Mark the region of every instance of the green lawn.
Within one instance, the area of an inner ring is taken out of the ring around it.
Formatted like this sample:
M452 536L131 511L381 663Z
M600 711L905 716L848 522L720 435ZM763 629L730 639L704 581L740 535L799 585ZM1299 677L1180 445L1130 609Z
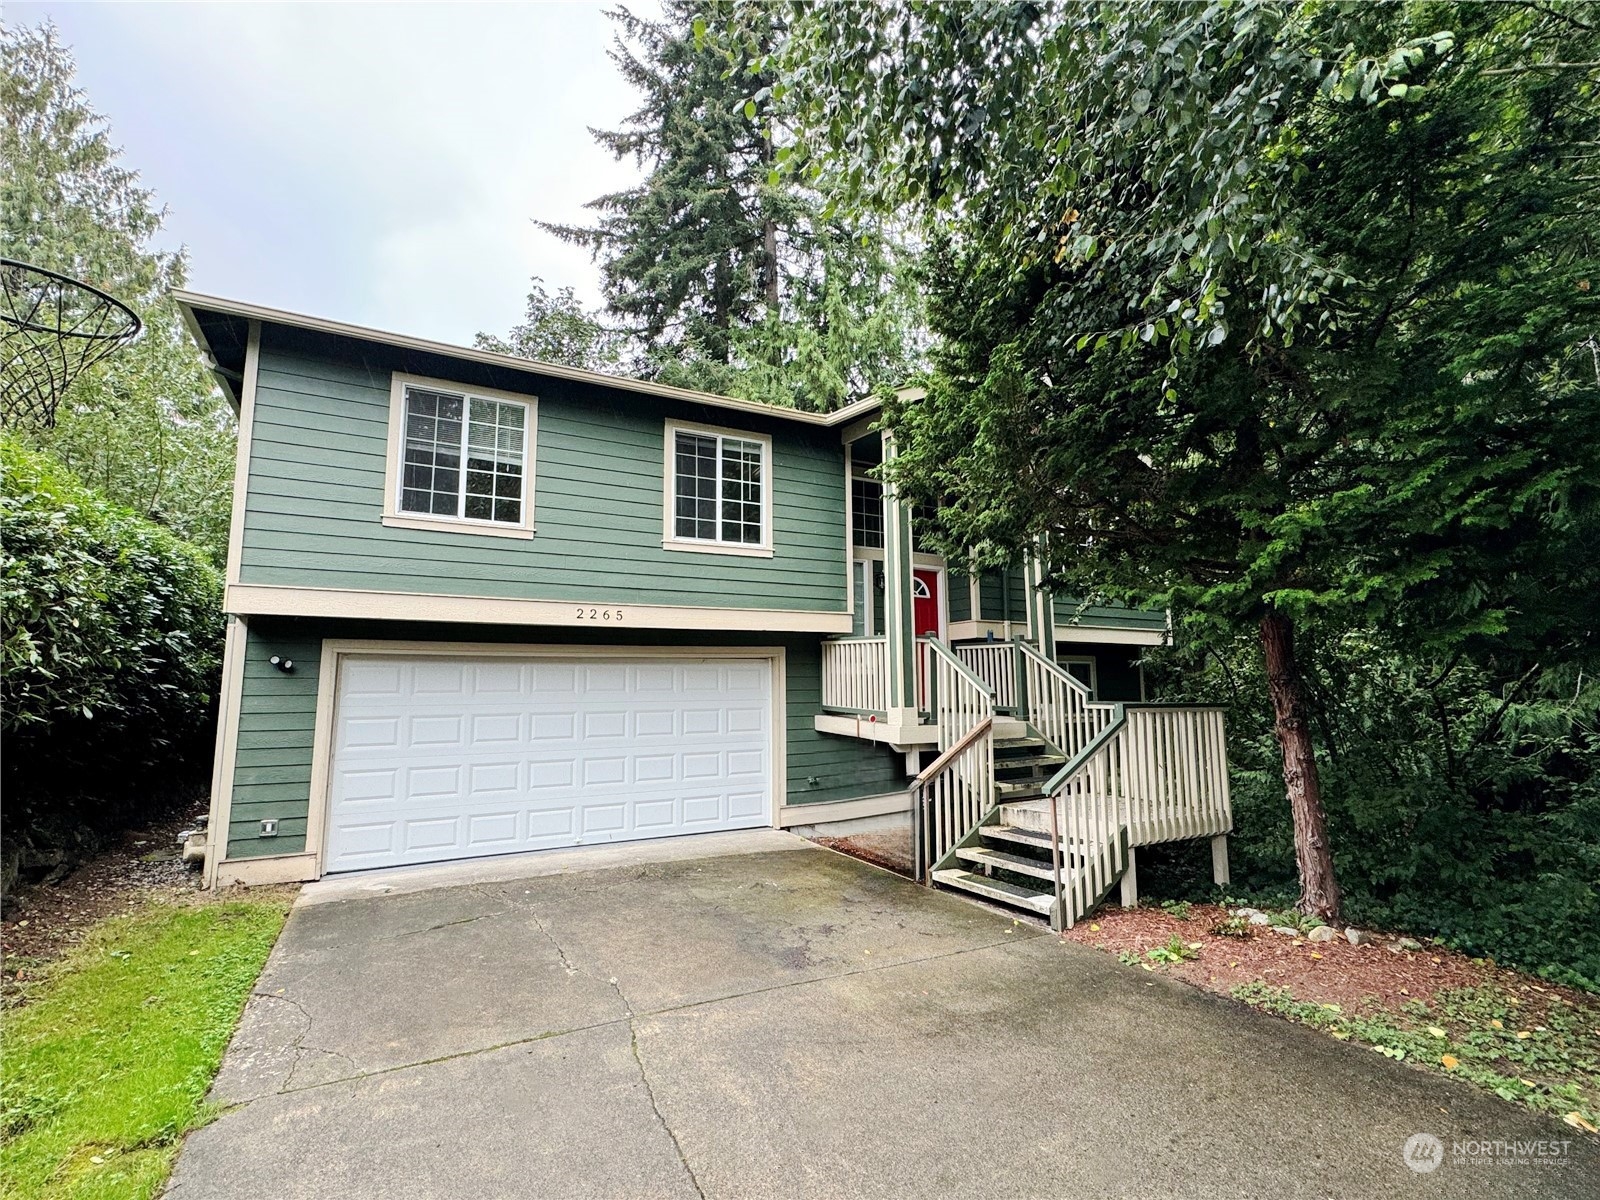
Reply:
M210 1118L204 1098L246 999L287 916L289 898L278 895L181 906L157 904L136 915L107 919L38 982L26 985L27 1004L4 1014L0 1070L0 1191L11 1200L151 1197L163 1185L184 1134Z

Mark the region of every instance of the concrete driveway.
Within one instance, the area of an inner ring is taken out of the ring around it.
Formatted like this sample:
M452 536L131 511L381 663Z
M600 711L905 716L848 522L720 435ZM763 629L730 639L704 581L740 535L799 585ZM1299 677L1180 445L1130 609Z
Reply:
M1593 1139L1475 1091L1138 970L1023 923L770 830L329 882L307 888L268 964L224 1063L214 1098L233 1107L186 1141L168 1194L187 1200L244 1198L751 1197L1401 1197L1600 1196L1600 1154ZM1571 1139L1566 1155L1459 1166L1451 1161L1453 1142ZM1405 1165L1401 1146L1418 1132L1443 1140L1444 1165L1422 1174Z

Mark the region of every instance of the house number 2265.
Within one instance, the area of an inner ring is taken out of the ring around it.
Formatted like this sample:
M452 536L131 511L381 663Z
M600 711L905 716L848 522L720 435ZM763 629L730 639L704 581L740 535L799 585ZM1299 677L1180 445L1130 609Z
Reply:
M624 615L622 609L600 608L579 606L576 611L577 619L586 620L621 621Z

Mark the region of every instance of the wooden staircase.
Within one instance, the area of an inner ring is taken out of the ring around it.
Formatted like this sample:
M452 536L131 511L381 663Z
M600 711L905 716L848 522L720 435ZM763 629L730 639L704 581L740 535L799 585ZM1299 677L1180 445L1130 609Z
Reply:
M1012 736L994 741L995 792L999 803L992 818L977 827L953 852L957 865L931 871L932 882L1055 920L1054 863L1050 831L1049 800L1044 796L1044 786L1068 759L1037 736ZM1057 844L1064 884L1070 889L1075 883L1075 871L1089 847L1069 845L1064 839ZM1093 903L1098 903L1116 882L1114 878L1097 887ZM1118 832L1125 850L1128 830L1120 826Z

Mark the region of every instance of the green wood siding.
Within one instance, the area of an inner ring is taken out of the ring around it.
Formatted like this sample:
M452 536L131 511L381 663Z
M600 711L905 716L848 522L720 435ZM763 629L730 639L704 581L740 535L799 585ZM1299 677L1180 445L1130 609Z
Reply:
M971 611L970 580L968 576L950 571L946 576L948 621L955 622L973 619Z
M979 619L987 621L1001 621L1005 619L1005 593L1004 578L998 573L986 572L980 575L979 584L979 600L980 610Z
M821 710L821 638L812 635L698 634L667 631L628 635L602 631L310 621L255 618L247 637L238 757L228 835L230 858L301 852L305 847L319 660L323 637L569 645L784 646L787 671L786 709L787 775L787 803L794 805L852 799L902 790L908 786L903 755L877 744L816 732L812 720ZM287 676L267 662L274 653L294 659L295 671ZM278 818L279 836L261 839L258 824L263 817Z
M255 408L240 577L245 583L534 599L843 612L846 606L844 527L846 516L843 449L835 432L552 379L540 379L468 364L268 328L264 333ZM528 540L383 527L382 520L392 371L400 371L536 395L538 403L533 489L536 535ZM664 423L669 418L769 435L773 444L773 558L760 558L663 550Z
M321 638L292 627L265 628L261 622L251 622L246 639L238 738L228 832L229 858L301 852L304 848L311 772L313 731L317 694ZM259 822L265 817L279 820L279 836L260 838ZM286 675L268 662L273 654L293 660L294 671Z
M1166 629L1166 613L1160 610L1137 609L1119 605L1091 605L1080 610L1080 601L1072 597L1057 596L1054 603L1057 627L1077 625L1092 627L1162 631Z

